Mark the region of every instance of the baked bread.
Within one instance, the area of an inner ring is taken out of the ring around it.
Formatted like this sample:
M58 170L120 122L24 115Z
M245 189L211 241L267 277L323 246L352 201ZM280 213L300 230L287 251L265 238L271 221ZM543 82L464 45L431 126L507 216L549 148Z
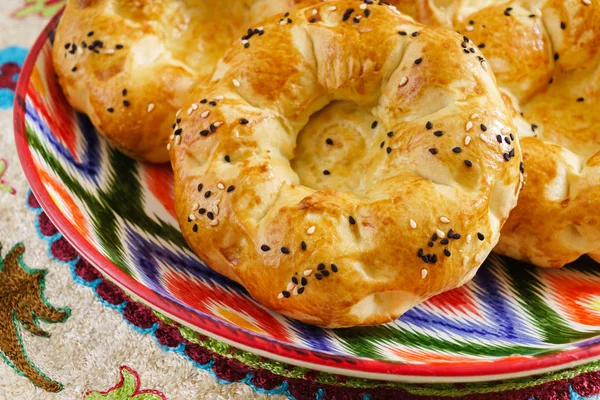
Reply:
M192 249L212 268L243 285L257 301L290 317L313 324L332 328L387 323L423 300L469 281L498 240L500 230L516 201L521 183L519 143L509 137L514 127L487 65L478 51L465 55L461 44L473 45L461 36L418 24L384 3L345 0L328 2L263 21L264 35L252 37L246 47L240 41L227 52L217 66L210 82L195 91L180 116L168 146L175 177L176 210L182 231ZM496 135L508 140L498 144Z
M95 126L112 144L129 156L152 162L165 162L169 159L166 150L173 114L182 104L193 82L209 76L215 64L233 40L245 34L245 28L269 15L284 11L298 4L310 4L319 0L135 0L68 0L56 32L53 53L54 66L65 95L74 108L88 115Z
M416 17L426 23L449 27L468 36L479 47L491 66L508 102L512 105L523 150L525 169L525 182L518 204L502 231L501 239L496 249L499 253L543 267L560 267L587 253L600 263L600 2L576 0L512 1L474 1L420 0L412 3Z

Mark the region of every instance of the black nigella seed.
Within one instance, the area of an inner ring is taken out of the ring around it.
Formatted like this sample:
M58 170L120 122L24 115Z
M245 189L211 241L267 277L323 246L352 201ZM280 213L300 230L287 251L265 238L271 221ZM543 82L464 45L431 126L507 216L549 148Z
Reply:
M270 250L270 247L267 245L262 245L261 248L261 250L265 252Z
M510 159L510 157L509 153L505 153L503 154L504 160L508 162Z
M359 23L360 21L360 17L354 17L353 20L355 23Z
M525 170L523 162L520 162L520 166L519 166L521 174L522 173L524 173L524 169Z
M560 25L562 30L566 29L566 23L562 21L561 21Z
M235 186L231 185L227 188L227 192L230 193L235 190Z
M323 276L328 277L330 275L329 271L325 270L323 270L322 273Z
M118 43L115 47L120 50L121 49L123 49L123 45L119 44Z
M431 247L435 246L434 245L434 243L430 241L429 243L428 241L428 246Z
M387 133L388 138L389 137L393 137L394 133L395 132L391 131Z
M496 137L496 138L498 142L498 143L502 143L502 137L499 133Z
M202 136L206 136L210 133L209 130L205 130L207 129L200 131L200 135Z
M324 270L326 266L325 265L324 263L320 263L317 268L320 271Z
M114 111L115 110L111 107L106 110L110 113L113 113Z
M420 32L416 31L411 34L413 37L416 37L420 34L418 33Z
M282 294L285 298L289 298L290 297L290 293L287 291L283 291L281 292Z
M280 249L283 254L289 254L289 249L285 247L281 247L281 249Z
M486 238L485 237L482 233L478 232L477 235L478 239L481 241L482 241Z
M214 107L215 106L217 105L216 101L211 101L210 100L209 105Z
M472 53L475 53L476 50L472 47L470 49L469 47L469 51Z
M582 102L585 100L583 99L585 98L581 97L577 99L577 102Z
M316 272L315 277L317 280L321 280L323 277L321 274L317 273Z
M207 103L209 101L205 98L201 100L200 103L203 104Z
M419 65L422 61L422 58L419 58L415 60L414 63L415 65Z
M305 288L303 287L302 287L298 289L297 292L298 294L302 294L304 292Z
M177 126L174 122L172 125L172 129L175 129L176 125Z
M291 278L291 280L294 284L298 284L299 283L297 277L296 278L295 276Z
M318 19L315 17L313 19L312 17L309 21L310 23L314 23L317 22Z
M461 147L456 147L451 150L455 153L460 153L462 151Z
M509 137L505 137L504 140L506 143L506 144L510 145L511 143L511 139Z
M514 136L511 132L509 135L511 140L514 140Z
M198 211L199 214L202 215L206 213L206 209L204 208L200 208Z
M432 129L433 125L429 120L426 124L426 129L428 130Z
M434 233L431 238L431 241L435 241L434 242L438 240L438 235L435 233Z
M333 145L334 143L332 139L331 138L327 138L326 140L326 144L329 145Z
M328 170L324 170L323 173L325 175L329 175L332 173Z
M532 133L533 131L534 133L536 128L537 130L538 126L535 124L531 124Z
M481 48L485 48L485 43L482 43L478 45L478 48L483 49Z
M470 40L467 36L463 36L463 41L468 43Z
M398 34L402 36L406 36L407 34L407 32L405 31L399 31Z
M436 155L438 152L439 151L435 148L430 148L429 151L431 154Z
M349 221L351 225L357 224L356 223L355 219L351 216L349 216Z
M301 248L304 252L307 248L306 242L302 241L301 244Z
M371 12L369 9L365 9L364 11L364 15L367 19L370 16Z
M389 154L391 153L392 149L391 147L387 147L386 149L386 153Z
M434 134L436 137L441 137L443 134L443 132L441 131L435 131Z
M385 144L385 141L382 141L380 145L380 148L383 148Z
M206 197L204 198L209 198L211 195L212 194L210 190L208 190L209 191L206 191L204 196Z
M469 160L464 160L464 164L468 167L472 167L472 162Z
M129 101L125 100L124 99L123 104L125 107L129 107L130 103Z
M436 264L435 263L437 262L437 256L438 255L434 254L430 257L430 263Z
M338 268L335 264L331 264L331 268L332 272L336 273L337 271L338 273Z
M424 250L423 249L419 249L417 253L418 257L423 257L424 253Z
M443 239L439 242L443 245L447 245L449 242L449 240L447 239Z
M209 219L212 220L214 219L214 213L209 211L207 214L206 214Z
M560 54L556 53L554 55L554 60L557 61L558 61L559 57L559 55Z
M176 121L177 125L178 124L181 122L181 118L177 118Z
M378 121L373 121L371 125L371 128L374 129L377 127L378 123Z
M127 89L126 88L122 90L122 95L125 96L127 95Z
M300 282L302 282L300 283L304 286L307 285L307 279L304 277L302 277Z
M198 183L197 189L199 192L202 191L203 187L203 185L201 182L199 185Z
M193 229L193 232L197 232L198 230L198 225L196 224L195 223L192 229Z
M210 132L213 132L213 134L216 130L216 126L214 124L210 124L209 126Z
M177 129L173 132L176 136L181 134L182 132L182 128L179 128Z
M485 132L486 130L487 132L487 127L483 124L480 125L481 130Z
M461 238L461 235L459 233L455 233L452 237L453 239L457 240Z
M75 65L72 69L72 72L74 72L78 69L77 68Z
M444 249L444 252L445 256L449 257L451 256L451 252L447 249Z
M225 155L224 160L229 163L231 160L230 161L230 157L229 155Z
M447 234L448 236L448 238L453 238L454 234L454 233L453 229L450 229Z
M464 42L462 42L461 45L462 48L465 49L469 46Z
M421 255L421 259L425 262L423 263L429 263L429 256L424 255L422 257Z
M239 120L240 124L244 125L249 123L249 121L247 119L243 118Z
M244 46L244 48L249 48L250 47L250 43L245 43Z
M65 49L69 49L71 45L71 43L66 43L64 47Z
M94 35L94 33L95 32L91 31L89 32L88 32L87 36L90 37Z

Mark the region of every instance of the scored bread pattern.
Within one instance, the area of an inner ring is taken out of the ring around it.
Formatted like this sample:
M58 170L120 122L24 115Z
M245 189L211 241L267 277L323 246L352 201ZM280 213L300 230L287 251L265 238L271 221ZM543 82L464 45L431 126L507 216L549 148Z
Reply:
M335 330L315 328L283 317L254 302L241 287L209 269L187 247L174 218L171 173L167 166L149 166L137 163L117 152L96 134L86 117L71 111L54 77L51 59L51 40L47 40L40 53L30 79L26 99L18 98L18 106L24 108L27 139L37 175L41 178L44 188L79 235L78 241L89 243L135 280L179 304L183 313L200 315L210 321L236 327L240 335L259 336L303 350L320 351L332 356L363 357L389 361L426 364L515 359L560 352L598 342L600 335L600 271L592 260L585 258L561 270L541 270L498 256L491 257L471 282L463 287L439 296L409 311L395 322L380 326Z

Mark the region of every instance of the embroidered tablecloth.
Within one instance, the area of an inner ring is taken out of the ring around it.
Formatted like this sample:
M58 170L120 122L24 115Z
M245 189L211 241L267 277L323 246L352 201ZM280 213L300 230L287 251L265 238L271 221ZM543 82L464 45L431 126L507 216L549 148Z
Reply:
M46 23L64 4L64 0L1 0L0 5L0 400L32 399L139 400L288 398L293 399L350 399L363 400L386 399L592 399L600 398L600 362L540 376L499 382L464 385L423 385L393 384L340 377L278 363L235 349L180 326L129 297L117 287L104 279L94 267L81 258L56 229L29 190L15 151L12 122L12 109L17 79L29 48Z

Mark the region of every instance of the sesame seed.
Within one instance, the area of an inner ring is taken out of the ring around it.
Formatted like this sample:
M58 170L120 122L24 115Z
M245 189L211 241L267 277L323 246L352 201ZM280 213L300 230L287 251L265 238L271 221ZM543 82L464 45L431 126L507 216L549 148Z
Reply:
M307 248L307 245L305 241L302 241L301 244L301 248L304 252Z
M176 136L175 140L175 144L178 145L180 144L181 140L181 136L179 135L177 136Z
M471 238L472 238L470 234L468 234L466 238L467 245L469 242L470 244Z
M287 291L291 291L295 288L295 284L293 282L289 282L286 288Z
M361 4L359 8L363 10L365 10L367 8L367 4Z
M472 129L473 125L474 124L470 121L469 120L466 124L465 129L466 131L470 131Z
M591 0L582 0L582 3L585 5L590 5L592 4Z
M232 82L235 87L240 87L240 83L237 79L233 79Z
M199 206L199 204L198 203L194 203L192 206L192 211L194 211L198 210Z
M464 164L468 167L472 167L472 162L469 160L464 160Z
M147 111L148 113L152 112L155 108L155 104L153 103L149 103L147 107Z
M415 65L419 65L422 61L422 58L419 58L415 60L414 63Z
M314 226L312 226L307 229L307 234L312 235L315 231L316 227Z
M326 140L326 144L329 145L333 145L334 143L332 139L331 138L327 138Z
M485 237L482 233L478 232L477 235L478 239L481 241L482 241L486 238Z
M464 142L464 143L467 147L469 145L471 141L471 137L470 136L466 136Z
M472 25L469 25L465 27L466 31L471 32L475 29L474 28Z
M436 230L436 234L440 239L444 239L445 237L445 233L442 231L438 229Z
M314 15L318 14L318 10L317 9L313 9L312 12L313 16Z
M373 121L371 125L371 128L374 129L377 127L378 123L378 121Z
M488 70L488 66L486 61L484 60L480 62L482 63L481 64L482 68L486 71Z
M310 276L312 273L313 272L312 269L308 269L304 271L303 274L305 276Z
M285 247L281 247L280 251L284 254L289 254L289 249Z
M428 270L426 269L422 269L421 271L421 275L422 279L425 279L426 278L428 274Z
M355 219L351 216L349 216L349 222L351 225L355 225L356 223Z
M329 175L332 173L328 170L324 170L323 173L325 175Z
M225 187L223 184L219 182L217 185L218 188L222 190L226 188Z
M461 147L455 147L451 150L455 153L460 153L462 151Z
M506 135L510 133L511 131L512 130L508 127L502 127L501 132L502 134Z
M447 218L442 216L441 218L440 216L440 222L445 223L450 223L450 220Z
M416 229L417 227L417 223L412 219L410 219L409 223L411 228Z
M431 154L436 155L438 152L439 151L435 148L430 148L429 151Z
M266 252L270 250L270 247L267 245L262 245L261 248L262 251Z
M405 86L408 82L408 78L407 76L403 76L403 77L400 81L399 85L401 86Z
M194 103L191 104L191 109L195 111L196 110L198 109L198 105Z
M188 217L188 222L194 221L196 220L196 216L194 214L190 214Z

